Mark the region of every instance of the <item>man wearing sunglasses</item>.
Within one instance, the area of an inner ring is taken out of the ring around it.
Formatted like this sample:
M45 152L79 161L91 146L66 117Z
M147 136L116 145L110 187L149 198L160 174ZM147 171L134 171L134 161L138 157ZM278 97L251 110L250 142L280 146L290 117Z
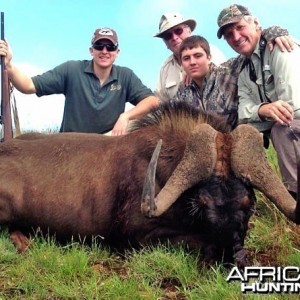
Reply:
M180 46L183 40L191 35L196 26L196 21L192 19L185 19L180 13L166 13L161 16L159 27L159 33L155 34L154 37L162 38L167 47L172 53L166 60L161 68L158 82L155 94L159 99L161 101L169 101L175 96L180 84L183 80L188 81L184 72L181 66L179 51ZM276 42L282 51L290 49L290 39L284 35L286 31L280 30L281 28L276 26L274 26L265 30L264 34L268 35L268 42ZM222 53L217 47L210 45L212 56L211 54L211 59L214 64L218 65L226 60L225 56L223 61L219 58ZM276 27L277 31L273 30ZM270 47L272 47L271 43Z
M39 96L54 94L65 94L65 104L63 118L60 130L62 132L106 133L112 130L112 135L118 135L125 134L130 120L140 117L147 113L154 107L158 105L158 101L150 89L146 87L131 69L115 65L114 64L119 52L118 39L116 32L112 29L108 28L99 28L94 32L89 50L93 60L72 61L68 61L43 74L32 77L28 77L19 70L11 63L12 57L11 51L7 42L0 40L0 55L4 56L9 77L13 85L21 92L27 94L35 93ZM130 110L124 111L126 102L136 105Z
M155 93L158 98L162 101L167 101L173 98L176 93L178 89L179 83L183 80L184 76L183 72L181 68L180 61L178 54L179 48L182 42L185 38L189 37L196 26L196 21L192 19L186 19L178 13L166 13L160 18L159 29L159 33L155 34L154 37L162 38L167 47L172 53L167 59L164 63L160 71L160 76Z

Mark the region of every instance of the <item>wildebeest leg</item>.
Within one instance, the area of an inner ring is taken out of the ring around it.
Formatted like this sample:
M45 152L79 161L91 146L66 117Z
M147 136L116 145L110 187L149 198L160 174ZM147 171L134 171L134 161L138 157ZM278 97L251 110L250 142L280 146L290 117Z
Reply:
M234 244L232 251L231 256L233 259L234 264L241 268L244 268L247 264L247 256L248 252L245 248L244 250L244 241L248 227L248 225L247 224L245 229L242 225L242 227L239 232L238 232L234 235L235 239Z
M202 250L203 254L203 262L208 264L209 265L213 265L216 261L220 260L220 257L218 257L218 251L219 253L217 246L213 244L208 244L210 245L206 245Z
M15 230L10 232L10 238L12 242L15 246L20 254L26 251L30 244L30 240L21 232L17 230Z
M247 264L248 252L247 250L243 248L243 249L240 250L234 254L234 261L236 265L240 268L244 268Z

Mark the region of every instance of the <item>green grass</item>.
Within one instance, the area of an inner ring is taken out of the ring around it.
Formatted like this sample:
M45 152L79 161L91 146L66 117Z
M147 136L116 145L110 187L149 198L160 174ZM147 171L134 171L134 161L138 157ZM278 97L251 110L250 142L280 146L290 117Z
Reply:
M0 299L45 299L49 300L72 299L157 299L161 300L172 299L217 299L298 299L299 295L289 295L273 294L269 296L263 295L241 295L239 283L227 283L226 279L229 270L219 264L208 266L198 264L198 253L188 252L181 248L165 245L149 248L145 248L139 251L129 251L123 256L95 244L90 247L74 243L64 246L59 246L49 238L36 237L28 251L23 254L18 254L9 239L7 230L3 227L0 233ZM272 204L258 192L257 213L252 217L245 246L251 252L251 265L290 266L300 266L300 229L284 218ZM270 148L268 155L273 160L274 154ZM276 170L276 155L273 162Z

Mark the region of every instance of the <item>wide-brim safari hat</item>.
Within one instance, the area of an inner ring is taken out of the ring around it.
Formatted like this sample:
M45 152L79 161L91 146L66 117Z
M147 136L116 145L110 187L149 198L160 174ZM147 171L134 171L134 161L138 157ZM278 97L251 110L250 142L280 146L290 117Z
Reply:
M163 14L160 20L159 27L159 32L153 36L162 38L164 33L171 28L181 24L185 24L189 26L192 32L195 29L196 25L196 21L192 19L185 19L181 14L177 13L167 13Z

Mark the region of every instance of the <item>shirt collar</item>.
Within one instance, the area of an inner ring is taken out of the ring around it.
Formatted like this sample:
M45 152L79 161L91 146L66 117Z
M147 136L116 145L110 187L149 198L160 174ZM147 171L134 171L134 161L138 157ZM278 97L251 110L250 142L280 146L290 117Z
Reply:
M94 74L93 69L93 60L92 60L88 61L88 62L84 70L86 73L90 73Z
M205 77L201 87L198 87L198 86L194 80L191 81L191 83L186 85L186 86L190 86L194 87L194 88L199 90L200 89L201 91L206 84L210 74L210 72L208 72L208 73Z
M117 69L115 65L113 63L109 78L109 81L116 80L117 80ZM86 66L84 70L87 74L88 73L94 74L93 67L93 60L90 60Z
M252 58L253 55L257 55L259 58L260 56L259 41L256 45L256 46L251 56Z

